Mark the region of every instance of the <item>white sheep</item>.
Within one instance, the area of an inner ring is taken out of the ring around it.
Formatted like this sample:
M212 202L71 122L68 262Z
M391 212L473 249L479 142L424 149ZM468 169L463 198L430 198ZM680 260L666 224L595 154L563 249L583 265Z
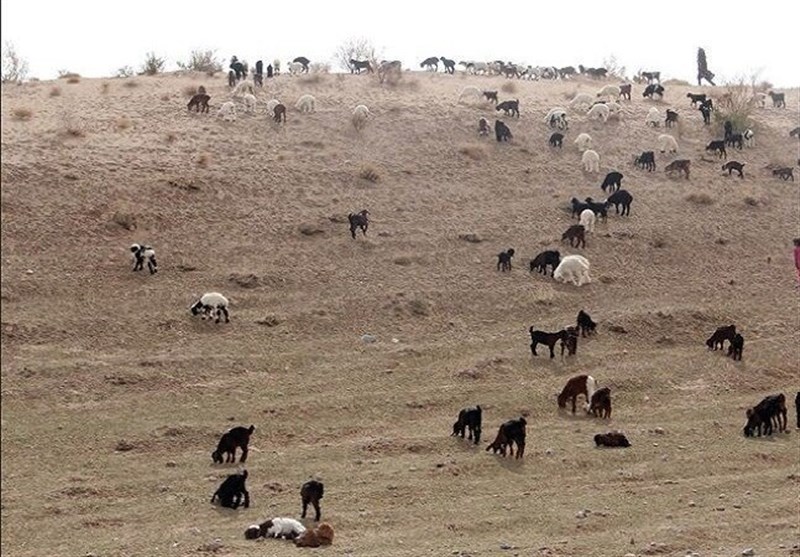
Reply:
M315 112L315 97L309 94L303 94L298 100L295 106L297 110L304 113L311 112Z
M255 113L257 105L257 101L256 96L252 94L246 93L241 96L241 99L245 107L245 111L249 113Z
M232 91L232 97L237 98L247 93L255 96L255 92L253 84L248 81L240 81L235 87Z
M263 525L267 526L266 531L263 535L266 537L271 537L275 538L282 537L288 539L293 539L305 532L306 528L301 522L295 519L291 518L275 517Z
M671 153L677 153L678 149L678 144L674 137L668 134L660 134L657 140L660 152L663 153L667 151Z
M223 295L217 292L210 292L204 294L199 300L190 306L190 310L193 315L201 314L203 320L216 316L216 323L219 323L221 316L224 315L226 324L229 322L229 314L228 310L229 302Z
M580 255L565 255L553 273L553 278L562 282L570 281L577 286L592 282L589 274L590 266L589 261L584 257Z
M461 103L464 99L468 100L472 102L479 102L483 99L483 94L481 90L474 86L466 86L461 91L458 98L458 102Z
M370 116L370 112L367 106L362 104L355 107L352 117L352 122L356 130L360 131L365 126L367 121Z
M266 109L268 114L273 114L274 110L274 109L277 105L282 104L280 100L274 98L266 102Z
M654 127L659 127L662 119L660 112L657 107L650 107L646 120L646 125L651 125Z
M596 216L593 210L589 208L582 210L580 215L580 219L579 223L584 226L586 232L593 233L595 224Z
M296 75L300 74L304 71L304 67L301 63L297 62L292 62L288 63L288 68L291 75Z
M227 101L221 105L217 113L217 117L222 119L226 121L236 121L236 107L235 103L231 101Z
M605 86L597 92L597 97L601 97L606 96L610 97L614 99L618 98L620 95L620 90L619 86L610 84Z
M600 159L599 155L595 150L587 149L582 156L582 163L586 172L599 172L599 167Z
M585 151L593 146L593 139L589 134L584 132L578 135L574 142L577 147L579 151Z
M591 107L587 114L587 118L592 119L599 119L603 121L603 122L607 122L609 117L610 111L609 107L605 104L597 104Z
M595 99L591 95L587 93L578 93L569 103L570 108L576 108L584 106L587 108L591 106Z
M486 62L472 61L467 63L467 69L470 73L475 74L479 73L481 74L485 74L489 73L489 66Z
M622 105L615 101L605 103L610 112L611 116L621 116L623 108Z

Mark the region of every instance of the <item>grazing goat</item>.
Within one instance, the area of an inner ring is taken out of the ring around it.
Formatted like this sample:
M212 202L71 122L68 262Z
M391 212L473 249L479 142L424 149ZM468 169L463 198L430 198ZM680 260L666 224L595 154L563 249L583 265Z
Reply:
M498 256L497 270L502 272L511 271L512 267L512 258L514 255L515 251L513 248L509 248L507 251L501 252Z
M352 58L349 60L350 66L350 72L360 74L362 70L366 70L368 74L369 73L373 73L374 71L370 62L367 60L362 61L353 59Z
M554 348L556 343L560 340L565 341L569 333L563 329L555 333L550 333L534 329L532 325L529 329L532 341L530 345L531 351L533 356L537 356L536 348L538 344L543 344L548 346L551 360L555 357Z
M703 119L705 125L711 125L711 115L712 109L708 106L702 103L698 110L701 112Z
M482 412L481 406L477 405L478 406L465 408L460 411L457 420L453 425L453 430L451 436L460 436L464 439L466 431L469 440L474 440L474 444L479 444L481 432Z
M302 511L301 518L305 519L309 504L312 505L315 511L315 521L319 521L321 516L320 501L323 497L324 491L324 487L323 483L315 480L309 480L302 485L300 492L302 504Z
M621 217L622 216L630 215L630 207L633 197L627 190L618 190L606 199L606 203L615 205L615 214L620 214L619 210L620 204L622 207Z
M592 320L589 314L582 310L581 309L577 315L576 324L580 332L582 337L585 337L595 333L597 324Z
M275 122L280 123L281 121L286 122L286 106L281 103L278 104L273 107L273 118Z
M503 110L506 116L513 116L520 117L519 106L519 100L517 99L515 100L508 100L503 102L496 105L496 111Z
M453 74L455 73L455 66L456 64L454 60L443 57L439 57L439 60L443 63L446 73Z
M607 122L610 114L610 110L607 105L602 103L593 105L587 113L587 119L598 119Z
M624 434L619 432L611 432L603 434L596 434L594 437L594 441L597 447L602 447L600 446L616 448L618 447L622 448L626 448L631 446Z
M585 225L577 224L575 225L571 225L562 235L562 241L569 239L571 247L581 247L585 248Z
M229 66L230 70L234 71L235 80L238 81L247 77L247 66L243 63L239 61L236 56L232 56L231 63Z
M244 470L240 473L229 475L222 483L212 496L211 501L212 505L218 498L220 506L236 510L242 502L242 498L244 498L243 507L249 509L250 501L249 493L246 488L245 483L248 476L247 470Z
M370 116L370 112L367 106L362 104L355 107L353 111L352 118L351 120L354 127L357 131L361 131L365 126Z
M495 120L495 128L496 140L499 142L508 141L513 138L510 128L503 122L499 120Z
M496 106L498 102L498 91L483 91L483 95L487 100L488 101L493 102Z
M727 134L724 140L726 145L730 146L735 147L741 150L743 149L744 141L744 137L742 133L736 133L732 132Z
M525 448L526 428L527 421L522 417L515 420L510 420L502 424L494 441L487 447L487 451L492 450L496 453L501 452L502 456L506 457L506 448L508 448L510 456L514 456L513 449L513 444L516 443L517 447L517 453L516 458L519 459L523 457Z
M677 142L673 136L666 134L660 134L657 140L660 152L663 153L667 152L674 153L678 152L678 146Z
M655 155L653 151L644 151L639 155L634 158L634 165L645 170L649 172L656 170Z
M722 167L723 172L727 170L729 177L733 171L737 171L741 179L745 178L743 174L743 169L746 163L741 163L737 161L727 161Z
M734 324L717 328L715 332L707 339L705 343L710 350L724 349L724 341L727 340L732 342L736 334L736 328Z
M305 526L297 520L292 518L277 517L256 525L252 525L245 531L245 539L256 539L260 537L271 538L282 538L288 540L293 540L304 534L307 530Z
M538 254L535 258L530 261L530 272L536 270L546 276L547 272L547 266L551 265L551 277L558 265L559 265L561 256L559 251L552 250L548 250Z
M602 97L606 96L612 98L618 98L621 92L619 86L611 84L606 85L602 88L596 93L596 97Z
M596 216L593 210L588 208L581 212L580 219L580 225L582 225L587 233L593 233L595 224Z
M690 99L690 105L693 107L697 107L699 103L701 103L706 100L707 97L706 94L700 93L702 94L687 93L686 97Z
M630 101L631 100L632 86L630 83L626 83L628 84L623 84L619 86L620 91L620 95L621 97Z
M591 278L589 274L590 266L589 262L585 257L578 255L568 255L563 258L553 274L553 279L564 282L568 280L578 287L591 282Z
M800 126L798 126L790 131L789 133L789 137L795 137L799 139L800 139Z
M568 380L562 391L557 397L558 407L562 409L566 408L567 401L571 399L572 405L572 413L575 414L576 410L577 397L584 394L586 401L584 408L588 413L590 405L591 398L597 387L597 383L593 377L589 375L578 375Z
M420 64L420 68L424 68L428 71L434 71L434 72L438 71L438 67L439 59L438 57L429 57L424 60Z
M200 314L203 320L216 316L215 323L219 323L222 316L226 317L224 322L229 323L229 310L228 312L229 301L221 294L217 292L209 292L204 294L201 298L190 307L191 315L196 315Z
M210 96L202 93L197 94L193 95L187 105L188 110L191 111L194 106L196 112L205 113L209 113L209 104Z
M248 455L248 446L251 434L255 431L255 425L250 425L249 428L242 426L238 426L231 429L222 435L216 448L211 455L213 463L223 463L223 454L225 454L224 462L236 462L236 451L237 447L241 449L240 463L245 463Z
M155 274L157 271L157 263L154 249L150 246L133 243L129 248L132 254L134 261L133 272L138 271L143 269L146 260L150 274Z
M595 391L591 396L589 412L596 417L607 419L611 417L612 407L611 403L610 390L608 387L604 387Z
M670 109L666 109L665 127L671 127L678 122L678 113Z
M292 63L300 63L303 69L302 71L303 73L307 73L309 72L309 68L310 60L303 56L299 56L292 60Z
M231 101L227 101L221 105L218 111L216 116L226 121L236 121L236 105Z
M578 328L569 326L564 329L567 333L566 337L562 338L560 342L562 360L566 348L567 354L569 356L575 355L577 351L578 339Z
M585 198L585 199L585 206L593 211L600 218L605 221L607 218L608 201L600 202L596 202L590 197Z
M614 171L607 174L603 182L600 187L604 193L607 189L612 193L617 190L620 189L623 176L620 172Z
M648 112L646 119L646 125L650 125L653 127L659 127L661 120L660 111L655 107L651 107Z
M690 176L690 171L691 161L687 159L681 159L670 162L665 168L665 172L669 174L677 171L680 176L681 173L685 174L685 178L688 180Z
M758 436L761 436L763 431L764 435L771 435L773 430L773 425L776 426L779 432L786 431L788 422L787 415L788 414L785 402L785 396L782 392L776 395L770 395L766 397L754 407L746 410L747 422L744 428L744 436L750 437L757 432Z
M755 147L756 143L755 134L752 129L748 128L742 134L745 146L749 148Z
M317 547L331 545L334 537L334 531L332 526L327 523L321 523L315 528L306 530L293 540L296 547L310 547L315 548Z
M643 93L643 97L653 99L654 96L658 96L659 99L662 99L665 90L664 87L659 84L649 84L645 89Z
M793 167L783 167L781 168L777 168L772 171L773 176L779 176L782 180L787 181L789 180L794 181L793 172Z
M564 136L563 133L555 132L551 134L548 142L551 147L555 147L562 148Z
M592 147L593 143L592 137L587 133L581 133L575 138L574 143L577 147L579 151L583 152Z
M776 93L770 90L767 94L769 95L773 102L773 108L786 108L785 99L785 93Z
M716 152L719 158L727 158L726 146L724 140L716 140L709 142L705 149L707 151Z
M598 153L592 149L588 149L583 152L582 158L581 160L584 167L584 171L589 172L599 172L600 161L600 157Z
M485 118L480 118L478 128L479 136L486 136L490 134L492 130L490 126Z
M309 94L305 94L300 97L296 103L295 107L299 112L306 113L315 111L315 105L316 101L314 96Z
M744 339L741 334L737 333L733 338L730 343L727 355L736 361L736 360L741 361L744 344Z
M649 83L652 83L654 81L660 83L660 71L640 71L638 75L639 82L644 82L645 80Z
M366 236L369 223L369 211L365 209L355 214L351 213L348 215L348 219L350 226L351 238L356 239L356 230L360 228L364 236Z

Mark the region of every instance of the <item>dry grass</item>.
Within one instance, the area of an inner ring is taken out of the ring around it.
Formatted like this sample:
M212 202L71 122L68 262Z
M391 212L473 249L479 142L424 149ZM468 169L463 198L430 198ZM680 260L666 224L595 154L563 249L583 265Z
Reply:
M326 84L329 76L325 73L308 73L310 74L303 75L298 78L298 81L305 86Z
M367 163L360 166L358 173L359 178L375 183L379 181L380 177L380 173L378 168L371 164Z
M120 116L116 121L115 125L117 130L121 131L126 130L132 127L133 123L131 119L127 116Z
M686 200L692 203L700 205L712 205L714 202L714 198L710 195L706 193L702 192L694 192L689 194L685 198Z
M50 90L49 95L51 97L56 97L61 96L62 92L61 88L57 86L53 86Z
M505 81L500 88L502 92L509 94L514 94L518 92L518 87L514 81Z
M476 161L480 161L484 160L488 157L488 153L484 145L478 144L468 144L466 145L462 145L458 148L458 152L466 156L471 159Z
M168 132L165 136L165 141L170 144L175 142L177 139L177 134L174 132Z
M208 168L211 163L212 159L211 155L208 153L200 153L196 159L196 165L200 168L204 168L202 169Z
M170 94L168 93L164 93L160 96L160 100L163 102L169 102L171 98Z
M15 120L22 121L26 121L30 120L33 116L33 112L30 108L24 107L18 107L13 110L12 114Z
M76 84L80 83L80 78L78 77L70 77L66 79L66 83L71 84Z

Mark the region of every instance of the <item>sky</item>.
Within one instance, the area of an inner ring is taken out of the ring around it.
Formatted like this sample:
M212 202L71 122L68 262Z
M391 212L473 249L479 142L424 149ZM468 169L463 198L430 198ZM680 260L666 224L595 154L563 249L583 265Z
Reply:
M675 78L695 82L697 47L705 48L709 67L717 76L717 84L756 76L781 88L800 86L800 58L795 40L800 1L774 0L762 5L755 2L704 2L686 0L631 2L505 0L501 2L406 0L395 4L379 0L307 0L303 3L239 2L229 5L198 0L138 0L131 2L72 0L2 0L0 23L3 44L10 42L29 65L29 78L54 79L60 69L91 77L113 76L124 65L139 70L148 51L166 58L166 71L177 70L176 61L185 61L192 50L215 50L221 60L228 61L233 54L253 64L257 59L287 61L303 54L313 62L334 62L334 52L345 41L362 36L373 44L381 58L402 60L404 67L419 69L419 62L430 56L489 61L499 59L533 65L601 67L613 54L631 77L638 69L662 71L662 79Z

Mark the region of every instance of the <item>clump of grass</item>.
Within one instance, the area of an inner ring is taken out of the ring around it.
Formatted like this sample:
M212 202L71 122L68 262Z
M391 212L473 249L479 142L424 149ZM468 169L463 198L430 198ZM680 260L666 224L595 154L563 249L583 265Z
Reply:
M201 153L197 158L196 163L198 167L203 168L207 168L211 162L211 158L210 154L206 153Z
M165 141L170 144L176 141L177 139L177 134L173 132L168 132L165 137Z
M751 196L746 196L743 200L746 205L753 207L757 207L761 202L757 199Z
M53 86L50 91L49 96L52 97L56 97L60 96L62 92L61 88L57 86Z
M102 94L106 94L109 92L110 88L110 84L106 82L103 82L101 85L101 92Z
M361 166L359 170L358 176L362 179L375 183L379 181L380 175L377 168L373 165L369 164L366 164Z
M714 203L714 199L710 195L706 193L691 193L685 197L686 200L692 203L700 205L710 205Z
M63 120L63 125L62 134L68 138L82 138L86 136L86 131L82 123L77 119L68 115L64 115Z
M30 109L25 107L21 107L13 110L13 117L17 120L22 121L26 121L30 120L33 116L33 111Z
M504 93L512 94L516 93L518 89L516 83L512 81L506 81L501 87L501 91L506 92Z
M137 220L136 215L130 212L126 211L116 211L112 217L112 222L118 225L127 230L135 230L137 227Z
M196 94L197 92L197 87L192 85L188 85L183 87L182 92L183 96L190 98Z
M742 130L752 127L751 116L755 109L757 103L754 93L754 87L746 84L743 78L737 82L726 84L724 92L719 99L715 103L714 118L716 123L721 126L726 121L730 121L733 125L734 129Z
M487 158L487 154L486 150L483 145L477 144L472 144L470 145L463 145L458 148L458 152L464 155L473 160L478 161L483 160Z
M129 88L133 88L138 87L139 83L136 80L132 79L130 80L125 80L123 83L124 86Z
M650 243L650 245L654 248L660 249L665 247L667 246L667 242L666 241L663 237L657 236Z
M80 82L80 78L78 77L70 77L65 81L69 84L76 84Z
M118 118L116 122L116 128L121 131L124 130L129 129L133 124L132 120L127 116L123 116Z
M318 85L323 83L327 81L327 75L323 73L310 73L300 77L299 82L304 85Z
M165 93L161 95L160 100L164 102L168 102L170 99L170 95L167 93Z

